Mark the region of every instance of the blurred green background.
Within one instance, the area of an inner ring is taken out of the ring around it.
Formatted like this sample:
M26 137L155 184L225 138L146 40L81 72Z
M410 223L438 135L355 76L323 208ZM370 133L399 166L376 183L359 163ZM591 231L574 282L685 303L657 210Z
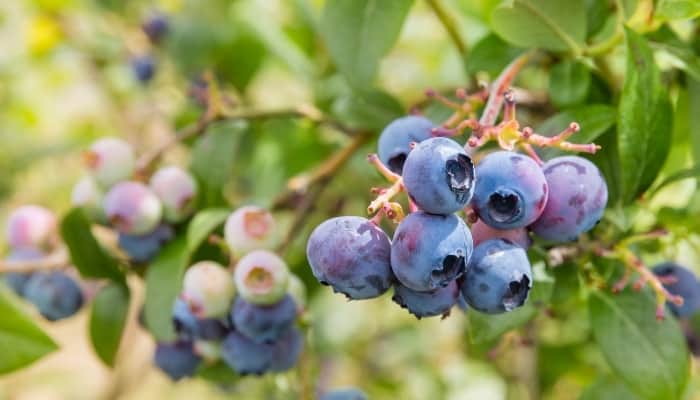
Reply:
M464 60L427 2L414 1L396 44L381 62L376 81L382 90L392 95L378 106L357 104L357 97L336 70L316 30L323 1L291 0L165 0L152 2L117 0L23 0L0 2L0 161L0 221L19 204L38 203L64 214L70 207L71 186L82 176L81 151L96 138L109 135L124 137L142 154L157 146L179 129L195 121L203 108L187 94L204 71L213 71L223 90L238 107L251 110L288 110L309 103L349 125L378 131L375 121L403 113L424 99L424 88L452 89L476 80L488 81L519 52L495 36L490 35L489 16L498 1L444 1L468 47L480 56ZM243 379L226 391L200 378L173 384L151 365L154 339L135 322L143 296L143 283L135 276L129 281L136 299L114 371L104 367L91 350L86 327L87 312L63 322L40 324L62 347L26 369L0 377L0 399L188 399L193 398L286 399L312 387L358 386L375 399L577 399L588 389L585 399L635 398L614 379L600 351L592 343L585 301L577 294L577 274L569 274L557 280L553 295L558 308L554 318L538 305L530 311L537 315L521 332L471 346L467 318L457 309L448 319L417 320L391 302L390 297L352 303L319 287L310 275L304 256L305 239L313 226L334 214L364 215L371 187L385 184L364 159L375 148L374 138L335 176L285 256L293 271L303 277L310 291L311 339L313 346L297 371L285 375ZM211 128L207 137L216 141L219 157L195 157L203 145L185 143L167 153L164 161L188 166L204 175L207 205L271 204L292 176L308 171L351 140L340 132L295 118L249 122L222 122ZM692 267L700 260L700 200L695 179L665 187L646 209L623 217L641 226L652 226L663 214L680 240L649 252L652 262L671 258ZM569 104L548 97L549 71L557 56L546 56L523 71L517 83L529 96L518 116L534 127ZM157 46L147 42L140 25L153 11L169 15L170 35ZM688 136L678 134L663 173L667 175L691 163ZM131 60L147 53L156 61L155 77L145 85L134 78ZM601 75L595 74L581 102L614 102ZM610 56L607 77L620 78L624 70L624 55L619 50ZM700 398L700 384L694 363L688 398ZM688 33L698 29L696 21L681 21L676 30ZM431 105L426 112L437 120L445 111ZM674 62L659 56L663 70L673 70ZM589 24L607 20L606 7ZM293 210L278 214L286 224L293 218ZM687 108L685 117L700 113L700 109Z

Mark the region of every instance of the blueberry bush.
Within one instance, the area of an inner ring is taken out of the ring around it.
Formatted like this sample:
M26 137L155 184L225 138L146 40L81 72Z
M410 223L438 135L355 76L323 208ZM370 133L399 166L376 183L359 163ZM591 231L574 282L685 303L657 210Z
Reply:
M694 359L700 352L700 16L698 1L674 0L225 0L197 1L38 0L0 3L0 135L3 139L0 214L5 227L0 265L0 398L414 399L691 399L700 396L700 376Z

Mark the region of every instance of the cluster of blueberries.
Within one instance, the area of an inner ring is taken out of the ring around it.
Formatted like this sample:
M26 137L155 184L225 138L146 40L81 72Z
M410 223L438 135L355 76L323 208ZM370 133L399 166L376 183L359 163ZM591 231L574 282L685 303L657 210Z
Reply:
M313 231L307 245L307 256L314 275L319 281L352 299L366 299L379 296L394 286L393 300L418 318L448 314L453 305L465 302L477 311L491 314L508 312L524 304L533 283L531 267L526 252L531 243L530 232L549 242L575 241L580 234L593 228L602 216L607 202L607 186L598 168L588 160L577 156L556 157L540 165L530 157L511 151L493 151L480 158L476 166L463 146L450 138L433 136L433 123L422 116L407 116L395 120L382 131L378 144L378 159L393 172L401 176L405 190L417 210L407 215L396 228L392 240L374 221L355 216L335 217L324 222ZM455 212L471 207L478 218L470 227Z
M169 30L169 23L166 15L158 12L153 12L143 22L141 27L144 34L152 45L157 45L161 43L166 36ZM156 63L152 54L142 54L132 58L131 63L131 67L134 75L139 82L146 83L152 79L155 74L156 68Z
M96 140L84 154L85 163L89 173L78 182L72 191L72 201L74 206L81 207L94 222L111 225L118 233L118 245L134 263L145 263L153 259L159 252L163 245L173 238L175 233L173 225L181 222L191 215L195 208L197 197L197 182L190 173L176 166L162 167L152 175L147 185L134 179L136 164L134 152L128 143L119 138L107 137Z
M82 307L84 299L83 292L79 284L68 274L59 270L53 271L21 272L9 272L4 275L5 283L17 294L36 306L40 314L48 320L53 321L59 320L72 316ZM57 244L56 217L49 209L36 205L26 205L17 208L11 213L7 222L6 235L10 250L7 261L11 262L32 262L45 259Z
M182 290L173 307L173 321L177 337L176 341L159 343L155 355L155 364L174 380L195 374L201 363L211 363L221 360L238 374L245 375L287 371L297 363L303 348L304 336L295 324L305 302L305 289L300 279L291 273L283 260L268 249L276 229L273 217L267 210L254 206L244 206L233 212L227 219L224 229L224 238L233 258L239 258L232 271L213 261L200 261L191 266L185 273Z

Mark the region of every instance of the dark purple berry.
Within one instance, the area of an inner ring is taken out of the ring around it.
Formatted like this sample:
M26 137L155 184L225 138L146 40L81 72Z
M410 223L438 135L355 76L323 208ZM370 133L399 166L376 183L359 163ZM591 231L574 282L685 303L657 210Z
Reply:
M194 353L193 344L189 341L179 341L175 343L158 343L155 351L154 360L156 366L169 376L172 380L176 381L194 375L201 362L201 358Z
M688 269L672 262L668 262L657 265L653 269L654 274L663 280L663 284L670 294L683 297L683 306L678 306L671 302L667 302L668 306L675 315L682 318L691 316L697 312L700 308L700 284L695 274Z
M291 296L286 295L283 299L272 305L258 305L250 303L239 297L235 302L231 315L234 325L239 332L255 342L274 342L293 326L297 315L297 308L295 303Z
M242 375L252 374L261 375L268 371L271 367L274 348L273 344L256 342L250 339L238 332L232 331L224 340L222 344L222 358L226 364L237 372Z
M378 155L381 161L392 171L397 174L402 173L404 163L408 155L411 150L410 146L412 142L418 143L430 138L434 125L431 121L424 117L411 115L398 118L385 127L381 133L378 142Z
M53 272L42 272L34 273L25 285L23 295L30 302L36 306L42 316L51 321L55 321L69 317L76 313L81 307L83 303L83 295L80 287L73 279L62 272L57 271Z
M419 319L426 317L437 316L441 315L444 316L448 315L452 307L458 302L460 296L460 291L456 281L452 281L445 287L440 288L427 292L420 292L414 291L400 284L394 285L394 292L393 301L402 307L407 309L408 311Z

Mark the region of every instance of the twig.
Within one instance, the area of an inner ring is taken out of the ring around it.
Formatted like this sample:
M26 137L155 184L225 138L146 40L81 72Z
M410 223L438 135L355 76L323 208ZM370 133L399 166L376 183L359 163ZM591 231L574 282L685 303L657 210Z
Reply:
M468 51L468 47L465 41L462 37L458 29L456 20L445 8L441 0L426 0L430 8L431 8L445 28L450 38L456 47L461 56L464 57Z
M64 248L60 248L43 258L35 260L11 261L0 261L0 273L10 273L14 272L19 273L23 273L63 268L67 267L70 263L67 250Z

